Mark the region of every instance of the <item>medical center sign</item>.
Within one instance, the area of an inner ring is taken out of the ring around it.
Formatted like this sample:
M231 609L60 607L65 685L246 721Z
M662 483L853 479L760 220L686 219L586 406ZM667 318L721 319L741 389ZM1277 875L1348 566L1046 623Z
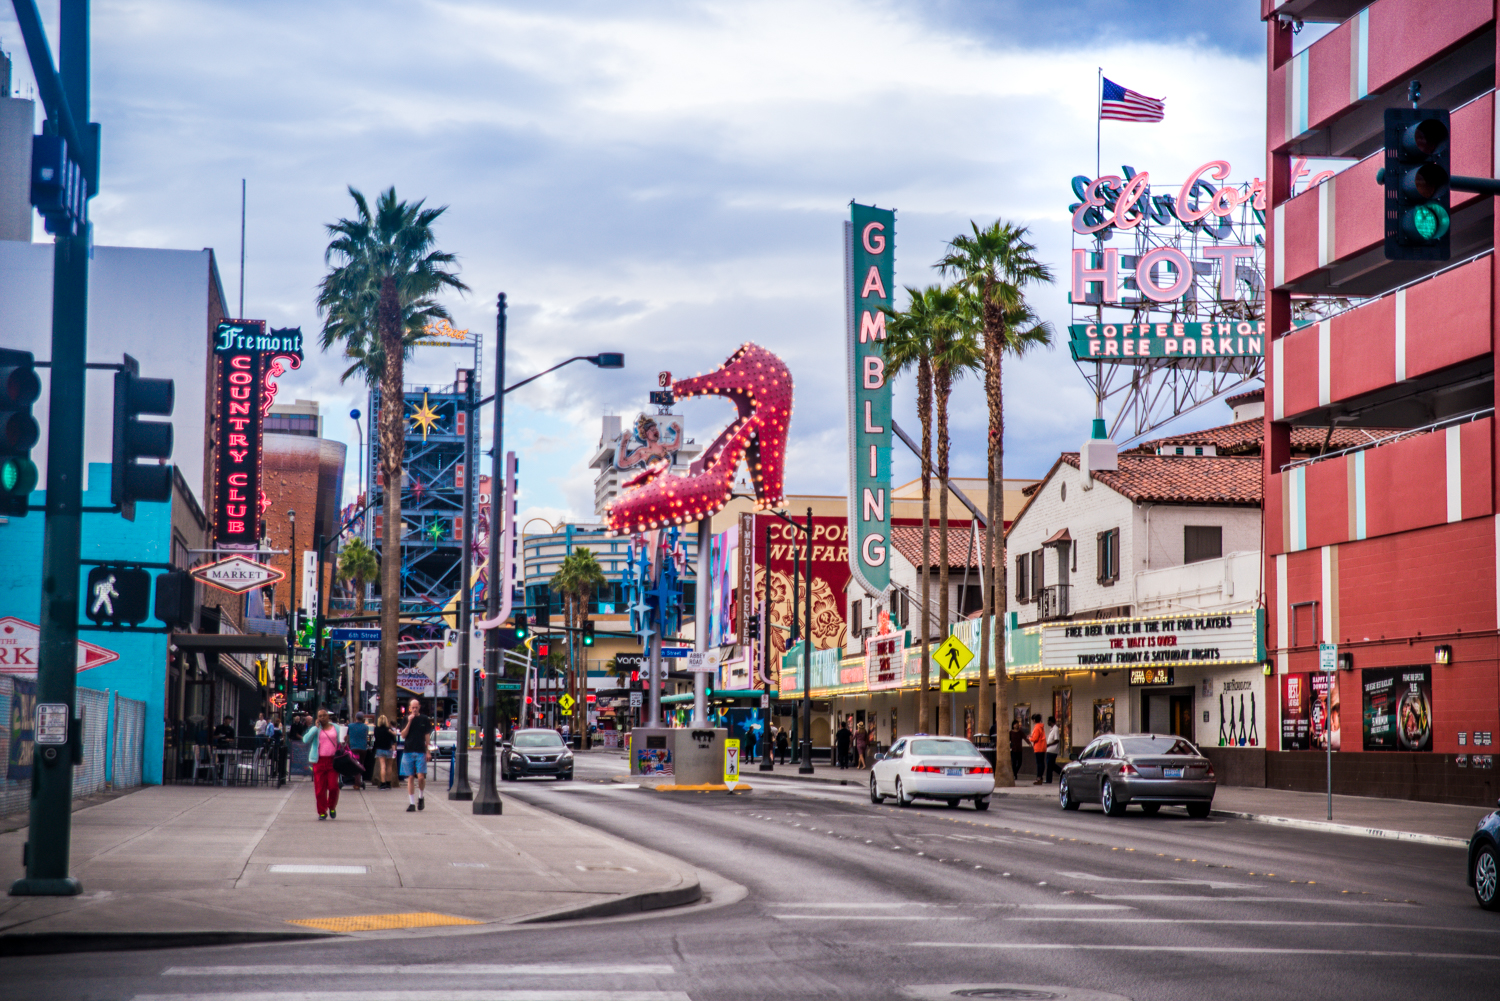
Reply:
M259 543L261 517L269 502L262 489L262 455L263 421L276 396L275 378L300 366L303 356L301 329L295 328L268 330L265 321L229 320L218 323L212 347L217 364L217 376L213 439L215 470L212 518L216 543L228 546L253 546Z
M846 283L846 312L849 401L848 417L850 477L849 506L849 562L854 579L871 595L883 596L889 587L890 509L889 503L892 441L891 390L885 366L886 309L892 305L894 246L894 212L851 202L851 220L845 231Z

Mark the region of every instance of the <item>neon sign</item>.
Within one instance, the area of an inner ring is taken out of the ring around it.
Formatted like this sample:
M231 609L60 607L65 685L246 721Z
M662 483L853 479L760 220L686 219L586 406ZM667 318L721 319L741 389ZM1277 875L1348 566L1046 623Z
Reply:
M1123 175L1105 175L1091 180L1083 174L1072 178L1073 191L1080 201L1069 206L1074 232L1083 235L1100 234L1102 239L1108 239L1113 229L1130 230L1143 223L1165 225L1177 220L1190 230L1199 229L1216 239L1224 239L1232 230L1225 220L1247 201L1260 219L1266 208L1264 182L1257 177L1244 189L1231 185L1216 187L1210 180L1222 182L1229 176L1231 165L1226 161L1214 159L1194 170L1175 195L1151 195L1149 171L1137 173L1126 165Z
M215 488L212 509L215 541L220 545L253 546L259 543L262 515L270 503L262 488L263 419L273 403L277 389L274 379L302 362L302 334L299 328L273 329L268 332L266 321L235 320L218 323L213 340L218 373L214 423Z
M847 354L848 358L850 474L849 521L852 537L848 549L849 564L857 582L870 594L883 597L889 585L890 510L889 499L892 441L891 390L884 366L885 312L893 301L894 211L851 203L851 222L846 226Z

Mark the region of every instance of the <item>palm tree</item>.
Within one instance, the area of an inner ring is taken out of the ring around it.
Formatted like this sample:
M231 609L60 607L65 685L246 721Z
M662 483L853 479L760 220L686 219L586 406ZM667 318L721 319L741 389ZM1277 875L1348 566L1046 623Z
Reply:
M1024 300L1027 287L1054 281L1053 269L1037 260L1027 228L999 220L984 229L971 222L972 235L961 234L950 241L949 252L937 263L943 274L955 277L982 319L984 339L985 389L989 417L986 564L989 586L981 638L979 732L987 732L992 701L988 689L989 638L996 622L1003 622L1008 604L1005 555L1003 549L1003 356L1008 352L1019 356L1037 345L1051 345L1051 325L1040 322ZM1000 648L994 661L999 718L1007 716L1004 653ZM997 754L997 786L1014 785L1007 755Z
M413 349L413 341L428 321L450 315L433 297L446 288L463 293L469 289L450 269L457 262L453 254L436 251L432 225L447 208L423 208L424 201L400 202L393 187L380 194L373 212L361 192L349 187L358 214L326 226L331 239L324 256L331 268L320 284L317 307L324 320L320 344L325 352L337 343L354 362L342 378L362 373L367 385L379 385L381 401L378 435L384 496L381 574L381 618L380 713L396 718L396 676L400 613L401 480L404 461L404 362Z
M930 519L930 501L932 473L933 376L930 331L910 313L883 309L887 317L884 353L888 378L893 379L907 369L916 369L917 411L922 430L921 458L923 547L920 583L920 608L921 682L918 691L918 732L928 732L930 728L929 663L931 626L930 605L931 526ZM921 299L922 293L909 285L906 290L912 304Z
M586 723L587 662L580 663L578 655L579 632L588 616L588 601L597 594L598 588L608 581L593 551L588 548L578 548L567 554L549 584L550 590L565 596L565 619L569 628L569 660L576 666L577 690L574 695L579 713ZM587 725L580 727L580 732L587 735Z
M356 614L362 617L365 612L365 600L366 584L378 576L379 564L375 553L357 536L344 543L338 557L337 578L341 583L353 583L356 597L357 609ZM362 671L362 660L363 642L356 644L355 659L358 671ZM348 689L352 696L359 691L358 684L351 684Z

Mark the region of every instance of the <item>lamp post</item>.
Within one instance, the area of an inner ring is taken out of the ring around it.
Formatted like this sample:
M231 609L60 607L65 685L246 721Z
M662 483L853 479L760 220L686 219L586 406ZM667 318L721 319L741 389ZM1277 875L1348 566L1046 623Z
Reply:
M803 728L801 744L802 760L798 774L811 774L815 771L812 762L812 745L810 731L812 706L810 693L811 655L812 556L813 548L812 508L807 507L806 546L805 600L802 628L804 682L803 705Z
M771 527L768 521L765 528L764 552L765 556L764 585L764 598L761 608L760 649L767 716L765 731L769 742L761 761L760 770L764 772L774 771L774 759L776 748L774 742L770 737L771 701L770 644L770 573Z
M473 681L470 664L472 621L472 547L474 512L474 482L476 478L476 429L474 421L475 382L476 370L468 370L465 379L465 450L461 576L461 588L459 614L459 667L457 673L459 692L455 755L452 767L454 775L448 799L456 801L469 801L473 799L468 773L468 751Z

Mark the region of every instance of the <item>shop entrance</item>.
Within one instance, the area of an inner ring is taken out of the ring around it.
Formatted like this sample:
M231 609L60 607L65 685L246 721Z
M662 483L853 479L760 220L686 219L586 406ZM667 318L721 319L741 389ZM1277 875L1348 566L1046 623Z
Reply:
M1194 690L1192 686L1143 691L1141 698L1141 730L1145 732L1176 735L1194 742Z

